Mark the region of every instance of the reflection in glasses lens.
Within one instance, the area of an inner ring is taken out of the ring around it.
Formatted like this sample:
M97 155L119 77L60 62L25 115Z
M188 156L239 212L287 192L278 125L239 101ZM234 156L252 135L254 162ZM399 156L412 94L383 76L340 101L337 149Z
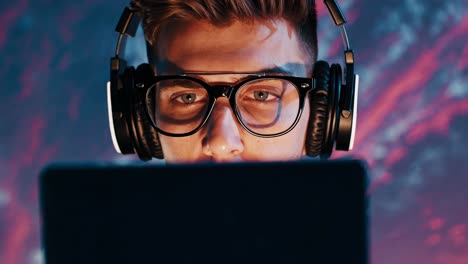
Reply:
M247 128L258 134L269 135L283 132L293 125L299 112L299 95L295 85L286 80L274 79L261 79L246 83L241 87L236 94L236 107L241 120Z
M235 111L239 121L249 130L260 135L271 135L284 132L290 128L296 120L300 110L299 95L297 88L294 84L286 80L270 78L253 80L245 83L235 91ZM204 122L210 109L213 96L209 94L207 89L197 82L189 79L172 79L159 81L151 87L147 94L147 106L150 117L159 130L172 134L186 134L194 131Z
M171 80L164 80L156 83L150 90L148 94L152 94L154 103L153 111L150 112L150 116L158 128L166 132L176 134L181 134L188 133L196 129L203 121L208 111L209 101L209 96L207 90L199 84L193 81L185 79L175 79Z

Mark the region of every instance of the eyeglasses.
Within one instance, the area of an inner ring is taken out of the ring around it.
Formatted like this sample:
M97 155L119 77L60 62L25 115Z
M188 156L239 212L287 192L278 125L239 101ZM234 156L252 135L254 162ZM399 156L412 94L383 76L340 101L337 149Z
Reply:
M246 78L233 85L210 85L203 81L194 77L185 75L174 75L170 76L156 76L153 85L145 89L146 112L154 128L162 134L175 137L189 136L200 130L209 118L214 108L217 98L226 97L229 101L231 107L240 124L250 133L256 136L265 138L281 136L292 130L298 122L302 113L306 94L313 88L312 79L288 76L263 76L259 75Z

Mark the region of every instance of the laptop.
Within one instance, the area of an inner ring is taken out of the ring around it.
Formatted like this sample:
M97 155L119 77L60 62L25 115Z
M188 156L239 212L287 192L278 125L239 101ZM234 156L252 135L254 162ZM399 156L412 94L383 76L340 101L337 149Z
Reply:
M365 163L357 160L307 161L302 160L291 162L268 162L221 164L123 166L99 164L55 164L47 166L41 171L40 180L41 235L46 264L109 263L281 263L332 263L363 264L368 263L368 197L366 197L367 175Z

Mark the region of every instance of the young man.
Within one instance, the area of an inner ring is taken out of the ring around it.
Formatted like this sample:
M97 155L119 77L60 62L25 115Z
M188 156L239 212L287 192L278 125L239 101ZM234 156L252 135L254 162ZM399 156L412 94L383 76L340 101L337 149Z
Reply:
M171 78L158 82L149 93L156 97L154 112L150 113L153 124L159 128L158 135L166 162L188 162L211 161L216 162L294 160L305 156L305 143L310 111L309 94L298 91L309 87L298 78L291 80L288 76L311 78L317 54L316 20L315 3L311 0L284 1L262 0L171 0L134 0L131 4L132 9L141 16L146 39L153 49L155 76L183 75L189 77L178 79ZM211 110L210 93L218 94ZM239 87L231 87L253 78L253 80ZM269 76L272 78L254 79L259 76ZM236 96L229 97L234 92Z

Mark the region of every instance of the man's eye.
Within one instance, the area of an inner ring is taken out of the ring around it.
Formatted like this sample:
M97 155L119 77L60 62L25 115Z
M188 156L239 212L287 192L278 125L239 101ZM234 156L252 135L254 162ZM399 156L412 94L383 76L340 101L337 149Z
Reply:
M197 95L194 93L186 93L181 95L176 98L176 101L187 104L190 104L195 102L197 98Z
M268 101L274 100L279 98L280 97L275 94L276 93L272 93L268 91L264 90L255 90L257 91L253 91L253 99L263 102Z
M253 94L254 94L254 98L259 101L266 101L269 96L269 92L265 91L254 91Z

